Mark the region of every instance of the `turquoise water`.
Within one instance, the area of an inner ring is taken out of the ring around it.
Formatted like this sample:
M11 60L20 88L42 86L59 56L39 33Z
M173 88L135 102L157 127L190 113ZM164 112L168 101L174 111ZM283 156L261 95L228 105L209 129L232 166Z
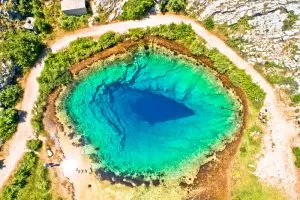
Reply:
M80 79L67 95L64 102L66 112L78 132L83 135L93 146L98 147L97 155L103 168L111 172L129 175L142 175L165 174L174 172L191 159L202 156L212 149L213 145L232 135L238 123L237 115L238 103L226 91L211 73L206 69L191 63L174 55L166 55L153 50L144 50L134 54L131 62L125 61L118 61L95 71Z

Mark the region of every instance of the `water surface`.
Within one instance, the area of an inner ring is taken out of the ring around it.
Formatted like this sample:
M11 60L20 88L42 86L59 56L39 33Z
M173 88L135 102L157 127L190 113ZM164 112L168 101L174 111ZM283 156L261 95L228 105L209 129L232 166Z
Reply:
M221 85L219 81L205 68L191 63L174 55L167 55L151 50L144 50L134 54L131 62L125 61L119 61L99 69L89 74L78 82L67 95L64 103L67 114L73 123L78 132L86 137L93 146L98 147L97 155L103 168L115 173L120 173L130 175L140 175L163 174L174 172L191 160L201 156L213 149L215 144L226 138L231 136L237 126L238 121L236 114L238 104Z

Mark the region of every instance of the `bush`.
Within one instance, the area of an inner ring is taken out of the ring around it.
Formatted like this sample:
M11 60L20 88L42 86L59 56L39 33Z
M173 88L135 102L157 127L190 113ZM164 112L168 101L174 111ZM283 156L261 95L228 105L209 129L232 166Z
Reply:
M14 107L22 94L22 90L20 86L18 85L8 85L10 86L6 86L1 92L0 90L0 107L8 108L10 107Z
M70 16L63 14L60 19L60 27L65 30L70 31L75 30L82 27L87 25L88 21L88 15L76 16Z
M293 147L293 152L295 156L296 160L295 163L296 167L300 168L300 148L299 147L295 147L294 149Z
M209 30L212 30L215 26L215 25L214 21L212 17L207 17L209 18L206 18L203 22L204 27Z
M100 36L98 41L99 45L102 48L100 49L105 49L113 46L117 43L118 43L120 39L121 39L119 35L111 31L110 31L106 33L101 36Z
M24 69L26 69L30 67L34 64L38 57L42 49L42 43L39 37L33 32L27 30L11 29L4 36L4 40L0 44L1 48L0 49L0 56L1 56L5 59L13 61L13 62Z
M184 12L185 10L187 5L187 1L185 0L165 0L161 2L159 6L160 6L161 13L162 12L168 12L166 11L175 12Z
M200 55L204 55L206 53L206 49L205 44L204 44L198 40L194 40L196 41L193 41L189 48L192 54L199 56Z
M132 28L134 29L129 29L128 33L129 37L133 40L137 40L142 39L145 35L146 34L144 29L140 28Z
M138 0L140 1L132 0L128 0L124 5L122 8L123 12L120 16L120 19L125 20L140 19L144 17L149 9L154 6L154 0Z
M12 108L5 109L1 108L0 109L0 139L3 141L5 141L9 139L17 129L18 119L18 115L16 110Z
M300 103L300 92L299 94L293 95L291 99L292 99L293 103L298 104Z
M28 140L26 144L27 148L32 151L36 151L40 149L42 146L42 141L38 139L30 139L32 140Z
M240 49L240 45L242 45L244 41L242 37L229 37L227 41L227 44L231 47L236 49Z

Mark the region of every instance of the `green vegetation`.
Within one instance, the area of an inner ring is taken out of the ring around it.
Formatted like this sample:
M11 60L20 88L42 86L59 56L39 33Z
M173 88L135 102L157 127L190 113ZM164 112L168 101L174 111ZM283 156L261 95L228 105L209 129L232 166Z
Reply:
M3 40L0 44L1 47L0 52L0 56L5 59L10 60L14 63L15 63L19 66L24 70L28 69L30 67L34 64L38 57L42 49L42 43L39 37L34 33L30 31L24 30L14 29L10 29L5 35Z
M120 16L120 19L125 20L141 19L142 18L146 15L150 8L154 6L154 0L138 0L140 1L132 0L128 0L124 5L122 8L123 12Z
M165 0L161 2L159 6L160 7L160 11L163 12L177 12L175 13L181 12L185 12L186 7L187 5L187 1L185 0Z
M230 26L230 27L234 32L238 32L242 33L253 28L250 24L249 26L249 21L251 18L246 16L246 17L241 18L238 22Z
M88 20L89 15L75 16L70 16L63 14L62 15L60 19L60 27L65 30L70 31L75 30L82 27L87 26Z
M18 84L16 85L9 85L4 88L4 89L0 91L0 107L7 108L13 108L16 104L22 94L22 90L20 86Z
M98 41L99 45L101 48L102 49L106 49L113 46L118 43L121 39L120 35L115 33L111 31L110 31L106 33L101 36L100 36Z
M38 33L44 34L48 34L52 32L52 27L46 18L45 14L44 13L43 6L45 2L42 0L32 0L32 13L35 19L34 25Z
M241 50L242 49L241 45L245 42L244 41L242 37L229 37L227 41L227 44L232 48Z
M2 42L0 40L0 57L3 59L12 61L12 63L17 64L23 72L28 70L36 61L42 49L42 43L38 35L30 31L24 30L15 29L11 29L4 33ZM7 141L13 134L16 130L18 121L18 116L17 112L14 108L17 102L22 95L22 90L20 86L16 84L17 85L9 85L4 88L0 93L0 140L3 142Z
M293 148L293 152L294 154L296 159L295 163L296 167L300 168L300 148L299 147L295 147Z
M99 4L97 10L98 16L95 17L95 20L96 22L105 23L108 17L108 15L103 7Z
M293 95L291 99L292 99L293 103L298 104L300 104L300 93Z
M132 28L134 29L129 29L128 34L129 35L131 39L136 41L144 37L145 33L145 30L141 28Z
M6 109L0 108L0 139L3 143L4 142L10 138L17 129L18 117L17 111L15 109L11 108Z
M42 141L38 139L30 139L32 140L28 140L26 144L27 148L32 151L36 151L40 149L42 146Z
M209 30L210 30L214 29L215 25L214 21L212 17L207 17L209 18L206 18L203 22L204 27Z
M38 159L37 155L32 152L26 152L23 159L21 162L20 166L19 166L17 171L14 175L13 179L9 185L4 187L2 197L1 199L7 200L11 200L16 199L20 190L25 187L27 178L31 175L35 167L38 160Z
M38 160L38 156L32 152L26 152L25 155L12 180L9 184L4 187L1 195L1 199L6 200L51 200L50 186L51 184L48 175L48 171L44 167L42 162Z
M289 30L293 28L294 25L298 19L298 16L295 14L294 13L292 10L291 12L289 12L287 17L284 21L283 24L283 28L284 32L285 30Z

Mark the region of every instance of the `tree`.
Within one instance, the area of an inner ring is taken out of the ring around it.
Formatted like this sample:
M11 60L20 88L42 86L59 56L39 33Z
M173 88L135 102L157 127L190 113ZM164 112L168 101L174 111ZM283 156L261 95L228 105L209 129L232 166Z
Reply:
M10 107L14 107L15 105L22 93L22 90L20 86L18 85L10 85L6 87L0 92L0 107L8 108Z
M24 17L31 16L32 14L32 2L27 0L19 0L17 7L18 12Z
M132 0L128 0L124 5L122 9L123 9L123 12L120 17L123 20L140 19L144 17L149 9L154 6L154 0L138 0L140 1Z
M26 69L30 67L34 64L38 57L42 49L42 44L41 40L38 35L30 31L26 30L13 29L11 30L10 30L5 34L4 39L0 44L1 48L0 49L0 56L1 56L5 59L13 61L13 62L24 69Z
M31 139L33 140L28 140L26 144L27 148L31 150L31 151L35 151L39 150L42 146L42 141L38 139Z
M185 0L169 0L166 6L167 10L173 12L184 12L187 4L187 1Z
M11 108L7 109L1 109L0 112L0 138L4 141L5 141L10 138L12 134L16 131L17 127L18 119L17 111L15 109Z

